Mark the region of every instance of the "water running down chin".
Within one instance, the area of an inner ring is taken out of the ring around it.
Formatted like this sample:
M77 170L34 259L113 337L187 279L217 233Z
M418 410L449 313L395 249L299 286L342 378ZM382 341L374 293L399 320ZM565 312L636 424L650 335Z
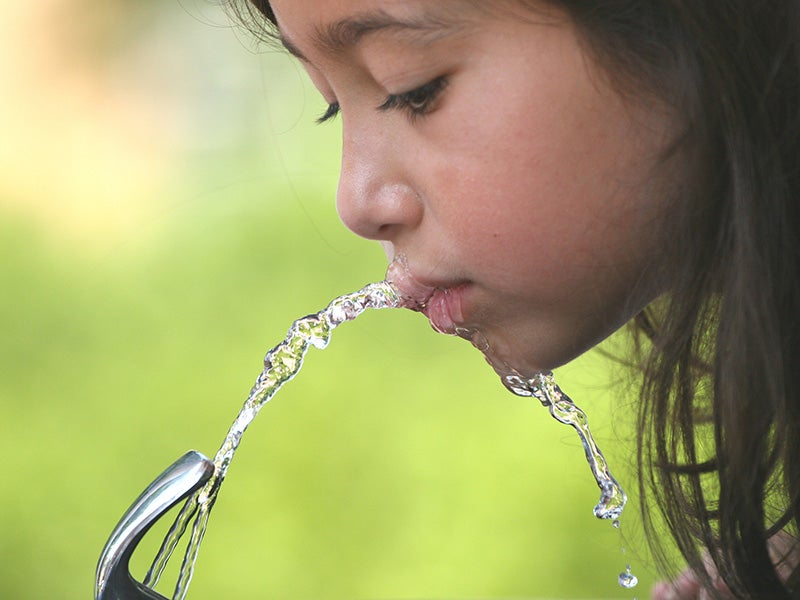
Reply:
M447 289L435 288L420 284L409 270L406 258L401 255L394 259L387 271L386 281L390 283L401 298L401 306L421 312L429 318L437 331L458 336L468 341L481 352L500 378L505 387L517 396L534 397L549 409L551 415L560 422L572 426L580 437L586 457L602 496L593 511L598 518L615 520L619 518L627 500L626 495L619 484L609 471L607 463L589 431L587 415L558 387L551 371L540 372L531 377L527 377L494 355L487 339L477 328L467 328L458 326L452 310L447 303ZM443 328L442 323L449 324Z
M526 377L495 355L486 337L476 328L467 328L458 326L447 303L447 290L432 288L419 284L409 271L406 260L401 256L394 260L387 271L387 279L402 298L402 306L421 312L427 316L435 330L460 337L468 341L483 354L486 360L500 377L504 386L515 395L536 398L547 408L553 418L574 428L580 439L590 468L601 493L600 498L594 509L594 514L597 518L611 520L615 527L619 529L619 520L627 500L626 494L610 472L605 458L592 436L586 414L559 388L551 371L538 372L532 377ZM627 588L636 587L638 580L627 564L625 572L620 574L618 580L620 586Z

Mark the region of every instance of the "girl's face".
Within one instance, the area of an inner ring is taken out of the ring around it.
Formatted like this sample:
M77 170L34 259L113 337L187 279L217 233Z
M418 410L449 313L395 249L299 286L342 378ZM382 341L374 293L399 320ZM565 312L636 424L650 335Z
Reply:
M454 333L459 327L480 331L491 346L491 356L529 375L561 365L611 334L662 290L647 280L663 247L664 217L678 184L679 158L664 158L677 127L663 104L621 97L584 49L577 32L567 17L544 5L535 11L514 2L494 3L490 9L468 0L271 0L285 44L301 60L317 88L331 106L328 116L340 109L343 129L343 154L337 204L343 222L359 235L381 241L390 257L404 255L409 271L396 279L405 292L428 304L425 312L438 330Z

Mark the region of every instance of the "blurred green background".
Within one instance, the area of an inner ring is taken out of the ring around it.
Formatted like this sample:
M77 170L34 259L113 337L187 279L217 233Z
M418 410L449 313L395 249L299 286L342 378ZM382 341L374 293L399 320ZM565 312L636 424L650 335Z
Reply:
M336 217L333 199L338 165L338 125L313 125L324 106L297 66L282 54L260 49L215 6L198 0L35 0L8 4L0 29L0 246L0 449L4 460L0 499L0 583L4 599L91 598L96 560L116 521L148 482L188 448L214 455L260 368L264 352L281 340L293 319L322 308L331 298L383 277L386 262L379 247L347 232ZM620 533L591 515L598 495L575 433L552 420L538 403L507 394L477 353L460 340L435 335L422 317L402 310L369 313L337 330L327 351L311 350L303 372L264 409L246 435L210 521L189 598L645 598L652 582L633 497ZM620 482L634 493L632 409L634 397L613 364L595 352L556 373L562 386L588 413L596 436ZM627 561L642 580L637 591L622 590L615 581ZM149 537L134 566L140 578L160 539Z

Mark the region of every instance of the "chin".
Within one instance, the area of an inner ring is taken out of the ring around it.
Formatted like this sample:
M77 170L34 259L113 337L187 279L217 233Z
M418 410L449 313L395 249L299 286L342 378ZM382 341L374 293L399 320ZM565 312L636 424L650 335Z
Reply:
M528 336L509 336L486 329L485 342L482 347L471 340L476 347L483 352L487 361L500 376L513 372L529 379L540 373L551 371L568 363L595 346L601 340L593 337L587 342L578 344L573 336L545 335L540 331L538 335L532 334Z

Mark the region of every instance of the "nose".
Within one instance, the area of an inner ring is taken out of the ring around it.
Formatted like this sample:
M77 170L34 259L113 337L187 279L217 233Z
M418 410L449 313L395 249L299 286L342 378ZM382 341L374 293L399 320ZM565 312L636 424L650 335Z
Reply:
M392 137L388 131L375 126L349 130L345 125L342 148L342 162L337 197L337 210L343 223L356 234L365 238L393 242L405 232L411 230L420 223L424 211L421 197L410 176L412 167L413 152L403 148L400 140Z

